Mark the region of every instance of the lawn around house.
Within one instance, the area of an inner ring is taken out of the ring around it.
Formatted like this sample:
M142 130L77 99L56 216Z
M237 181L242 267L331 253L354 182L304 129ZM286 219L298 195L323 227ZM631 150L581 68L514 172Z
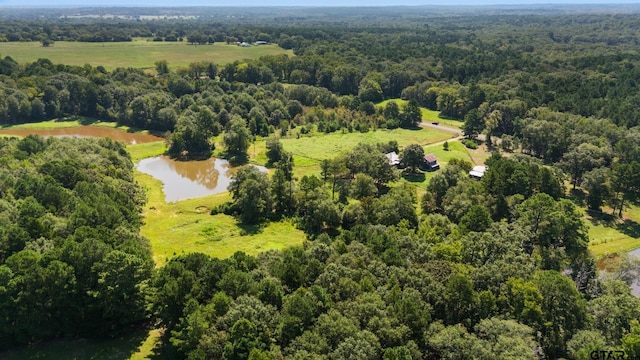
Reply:
M400 148L416 143L424 146L430 144L450 140L454 137L451 133L434 129L398 129L393 130L381 129L364 133L358 132L347 132L339 131L328 134L314 132L310 134L299 136L291 135L280 140L285 150L293 154L295 167L294 174L298 177L320 173L320 162L325 159L331 159L352 149L359 143L387 143L393 140L397 141ZM248 152L252 158L252 162L261 165L266 164L266 139L258 139L255 145L251 145Z
M190 63L202 61L212 62L221 65L238 60L255 59L267 55L287 54L293 57L293 51L283 49L274 44L248 47L239 47L234 44L218 43L210 45L192 45L185 42L155 42L145 38L137 38L130 42L119 42L97 43L59 41L48 47L43 47L40 42L10 42L0 43L0 55L9 56L19 63L30 63L42 58L50 59L51 63L81 66L88 64L95 66L102 66L109 71L119 67L129 67L147 69L154 69L156 61L166 60L170 68L177 67L187 67Z

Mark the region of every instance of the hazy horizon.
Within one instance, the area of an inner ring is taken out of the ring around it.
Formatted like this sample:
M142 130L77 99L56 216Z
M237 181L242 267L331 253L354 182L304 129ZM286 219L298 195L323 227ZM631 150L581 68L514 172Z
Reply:
M640 4L640 0L618 0L611 2L600 0L526 0L520 3L513 0L483 0L479 1L469 0L453 0L449 1L435 0L400 0L396 1L384 0L324 0L320 5L298 0L275 0L267 2L255 0L236 0L231 5L228 1L194 0L185 0L180 2L165 0L100 0L93 2L78 0L62 0L58 1L30 0L26 1L16 0L0 0L0 7L32 8L81 7L176 7L199 6L222 7L266 7L289 6L314 7L331 7L338 6L343 7L414 6L429 5L442 6L488 6L495 5L499 6L510 5L594 5Z

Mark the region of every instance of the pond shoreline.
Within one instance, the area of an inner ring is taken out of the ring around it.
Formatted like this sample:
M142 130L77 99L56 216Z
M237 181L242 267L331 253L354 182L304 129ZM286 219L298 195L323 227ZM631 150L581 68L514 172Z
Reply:
M202 197L226 192L237 167L232 167L228 160L216 158L211 158L204 160L181 161L163 155L143 159L134 165L136 170L151 176L162 182L162 190L167 203ZM247 166L256 166L261 172L266 172L267 168L251 164Z

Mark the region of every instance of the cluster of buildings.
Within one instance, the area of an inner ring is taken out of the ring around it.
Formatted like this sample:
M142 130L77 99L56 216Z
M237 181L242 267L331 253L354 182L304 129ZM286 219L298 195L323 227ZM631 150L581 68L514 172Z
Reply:
M419 167L421 170L428 171L434 171L439 169L440 165L437 160L436 156L432 154L427 154L424 156L424 160ZM469 177L476 179L481 179L486 171L487 170L487 166L476 165L469 173ZM390 165L397 167L401 165L401 158L395 151L385 154L388 160Z
M432 171L436 170L440 168L440 164L439 164L435 155L431 154L424 155L424 160L419 167L422 170L428 171ZM394 151L389 153L385 154L388 160L390 165L395 166L400 166L401 162L400 156Z

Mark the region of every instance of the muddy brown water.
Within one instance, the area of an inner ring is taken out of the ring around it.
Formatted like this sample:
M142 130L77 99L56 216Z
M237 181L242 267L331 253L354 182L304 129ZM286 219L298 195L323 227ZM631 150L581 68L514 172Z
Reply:
M165 156L159 156L141 160L136 166L137 170L150 175L159 180L163 183L163 190L166 202L176 202L188 199L202 197L227 191L231 178L237 169L231 167L227 160L210 158L211 159L196 161L178 161ZM254 165L261 171L265 172L268 170L264 167Z
M32 134L36 134L45 137L78 137L82 138L91 137L107 137L117 141L121 141L127 144L135 144L162 141L162 137L148 134L136 133L131 133L115 128L92 126L78 126L78 127L46 129L0 129L0 134L20 136L26 136Z

